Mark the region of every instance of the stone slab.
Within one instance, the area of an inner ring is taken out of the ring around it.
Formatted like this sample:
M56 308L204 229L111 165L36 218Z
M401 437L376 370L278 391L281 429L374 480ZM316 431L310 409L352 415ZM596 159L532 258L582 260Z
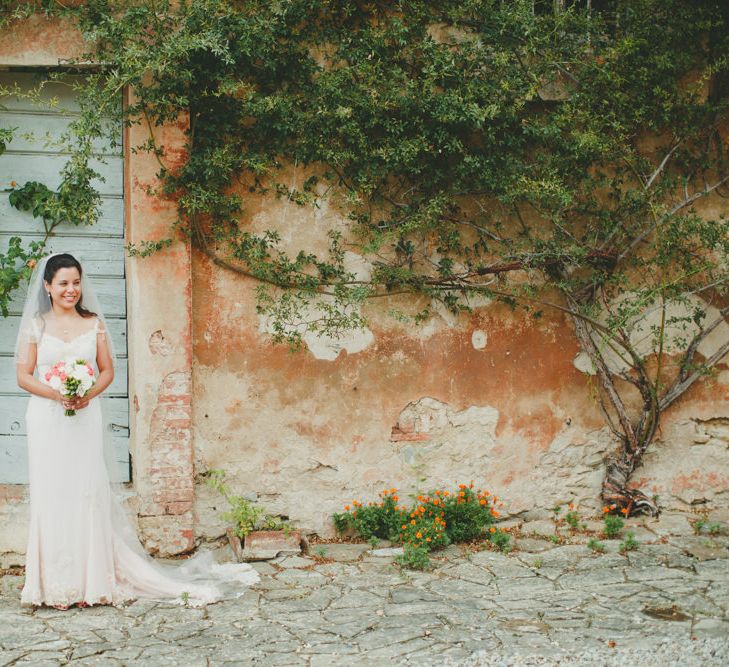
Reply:
M555 545L547 540L524 537L516 539L514 546L515 550L531 553L536 553L546 551L554 547Z
M324 550L324 557L339 562L349 562L358 560L365 552L371 551L372 547L368 544L348 543L327 543L315 545L313 548L314 553L317 553L320 548Z
M240 561L250 561L269 560L281 555L293 555L300 554L302 550L301 544L302 540L300 531L291 531L288 535L283 531L253 531L246 536L243 548L237 555Z
M521 528L521 533L526 536L536 535L542 537L549 537L556 534L556 527L553 521L547 520L536 520L524 523Z
M373 549L368 552L371 556L386 558L394 557L400 555L404 553L403 547L388 547L390 548Z
M576 543L552 547L540 553L483 551L473 552L456 546L436 570L420 572L395 567L390 559L367 553L357 561L326 562L297 555L254 564L262 580L241 597L196 609L140 600L124 607L100 606L63 612L46 608L28 610L19 606L21 574L7 574L0 583L0 639L6 663L39 665L75 663L84 664L145 664L348 665L377 664L449 665L448 657L462 662L481 650L502 664L544 664L565 654L589 664L669 664L665 661L631 662L632 650L650 651L655 642L672 642L670 656L712 641L724 643L710 648L716 664L729 653L729 540L695 534L691 531L670 538L670 543L644 544L626 556L615 553L620 540L612 540L607 554L594 554L586 548L587 534L570 536ZM711 541L718 550L709 560L697 549Z

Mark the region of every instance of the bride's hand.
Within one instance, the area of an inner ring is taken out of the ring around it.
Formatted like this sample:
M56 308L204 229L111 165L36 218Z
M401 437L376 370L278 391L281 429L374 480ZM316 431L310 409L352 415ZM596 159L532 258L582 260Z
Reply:
M90 401L90 397L77 397L73 399L74 405L73 409L78 410L87 407Z
M78 410L87 407L92 397L88 396L82 397L77 396L69 397L67 400L69 404L69 409Z

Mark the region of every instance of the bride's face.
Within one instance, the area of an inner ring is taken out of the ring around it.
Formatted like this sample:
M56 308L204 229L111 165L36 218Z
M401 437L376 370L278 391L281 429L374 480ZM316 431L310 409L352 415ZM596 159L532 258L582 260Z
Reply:
M81 277L77 268L59 268L53 278L51 283L44 281L45 286L50 295L53 305L61 308L65 310L70 310L74 309L81 296Z

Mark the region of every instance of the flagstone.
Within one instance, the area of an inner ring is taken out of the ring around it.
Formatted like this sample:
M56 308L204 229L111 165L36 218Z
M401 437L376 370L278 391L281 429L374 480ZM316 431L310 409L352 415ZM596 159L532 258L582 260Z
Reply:
M0 664L154 665L305 665L309 667L374 664L454 665L478 651L555 657L606 646L612 640L619 647L645 647L647 642L678 637L720 640L729 636L729 554L724 536L694 535L692 528L681 534L682 521L671 518L662 528L680 531L667 543L643 544L625 555L618 553L620 540L607 541L608 554L595 554L586 547L587 535L569 536L582 542L557 546L543 539L545 550L505 553L489 550L462 553L459 546L434 554L434 568L423 572L403 569L389 556L375 556L368 544L332 544L344 560L324 562L308 556L279 557L274 563L254 563L262 579L240 598L197 608L139 600L123 607L100 606L63 612L49 608L30 609L19 606L18 574L0 587ZM698 551L703 547L717 550L710 554Z

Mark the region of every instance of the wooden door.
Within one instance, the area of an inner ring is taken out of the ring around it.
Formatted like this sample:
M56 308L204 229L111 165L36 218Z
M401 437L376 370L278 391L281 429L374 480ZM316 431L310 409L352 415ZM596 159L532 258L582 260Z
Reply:
M98 144L102 159L91 164L106 180L92 184L102 195L101 220L89 226L65 223L57 227L46 245L48 252L68 252L78 254L102 304L115 345L115 380L106 392L112 409L112 426L117 464L117 481L130 481L129 434L129 407L127 381L126 302L124 265L123 177L122 127L119 123L117 147L113 149ZM55 191L61 181L60 172L70 156L57 146L49 145L46 139L59 137L79 111L69 75L64 83L55 82L44 87L42 105L14 96L0 97L0 128L17 128L5 152L0 157L0 252L5 252L11 237L20 236L24 242L44 239L43 222L28 212L19 212L8 203L9 190L14 180L21 187L26 181L39 181ZM14 344L25 295L24 287L14 293L9 315L4 319L0 314L0 483L27 484L28 478L24 415L29 395L17 387L15 376ZM28 89L44 76L43 72L0 72L0 85L7 87L14 82L22 89Z

